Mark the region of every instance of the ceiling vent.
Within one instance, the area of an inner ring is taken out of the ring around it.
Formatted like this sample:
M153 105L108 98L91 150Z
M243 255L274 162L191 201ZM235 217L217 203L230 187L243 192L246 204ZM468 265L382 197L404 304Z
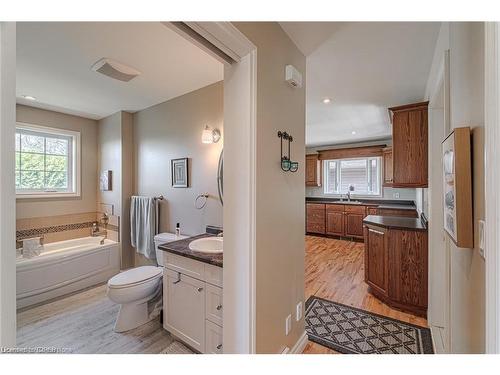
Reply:
M141 74L139 71L131 67L125 65L114 60L107 58L103 58L98 61L92 66L92 70L107 76L111 78L125 82L129 81Z

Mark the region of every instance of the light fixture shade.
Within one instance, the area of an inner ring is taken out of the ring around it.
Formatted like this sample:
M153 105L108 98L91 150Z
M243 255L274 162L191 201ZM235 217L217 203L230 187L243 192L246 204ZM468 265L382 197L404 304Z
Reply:
M213 143L213 137L212 130L207 126L206 126L202 133L202 143L206 144L210 144Z

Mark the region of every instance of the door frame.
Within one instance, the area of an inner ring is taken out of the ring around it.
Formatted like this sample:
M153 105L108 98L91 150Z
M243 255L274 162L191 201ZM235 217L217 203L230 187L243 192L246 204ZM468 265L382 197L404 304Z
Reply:
M438 72L436 82L429 95L429 110L433 109L439 99L437 95L443 95L443 109L443 135L448 134L451 128L450 113L450 52L447 48L443 53ZM450 325L451 319L450 315L451 311L450 307L451 301L451 250L449 240L442 232L445 241L439 241L437 248L441 247L444 243L445 249L445 274L446 281L445 292L445 301L438 301L444 304L444 346L442 349L451 349L451 329ZM431 301L432 294L429 289L429 314L428 318L430 327L433 334L433 339L440 334L433 329L433 311L432 307L437 301ZM436 222L430 217L429 225L432 226L438 225L441 229L443 224L440 222ZM431 278L431 273L429 273L429 287L432 288L434 284ZM429 259L431 259L431 250L434 246L429 242ZM442 211L442 205L441 196L439 196L439 206ZM429 115L429 126L433 126L431 118ZM441 152L435 157L441 161ZM435 203L434 199L428 204L432 207ZM442 181L436 182L442 184Z
M16 284L15 227L16 214L15 201L14 162L14 141L16 118L16 81L15 77L16 65L16 22L0 22L0 146L0 164L2 173L0 175L0 347L14 347L16 343Z
M224 239L223 300L224 307L223 330L224 353L252 354L256 352L256 165L257 73L257 47L230 22L186 22L181 25L174 22L166 25L197 46L224 64L224 198L223 217Z
M500 27L498 22L485 22L485 29L485 137L485 203L485 236L486 294L486 328L486 353L500 353L500 253L500 199L498 195L498 187L500 183L500 154L497 150L500 146L500 60L499 56L500 48Z

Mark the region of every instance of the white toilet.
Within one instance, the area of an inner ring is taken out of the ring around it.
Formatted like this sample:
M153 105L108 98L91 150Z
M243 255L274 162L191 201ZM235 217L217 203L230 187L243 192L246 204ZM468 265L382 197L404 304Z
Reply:
M155 302L160 302L161 298L163 267L164 266L163 257L164 251L157 249L160 244L176 241L185 238L185 236L177 236L171 233L162 233L154 236L155 247L158 266L143 266L134 268L120 273L111 278L108 282L107 294L109 299L114 302L121 305L115 325L114 330L117 332L122 332L130 330L150 321L154 316L151 305Z

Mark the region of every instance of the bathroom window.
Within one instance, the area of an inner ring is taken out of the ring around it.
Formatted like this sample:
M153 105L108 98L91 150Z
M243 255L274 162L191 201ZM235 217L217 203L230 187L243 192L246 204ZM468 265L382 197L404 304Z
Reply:
M67 130L18 123L16 127L15 142L15 182L17 198L35 198L46 197L79 196L80 167L79 163L80 141L80 133Z
M348 191L350 185L354 185L354 190L350 195L367 196L381 196L381 157L370 157L368 158L359 158L328 160L324 160L324 193L334 195L345 195Z

